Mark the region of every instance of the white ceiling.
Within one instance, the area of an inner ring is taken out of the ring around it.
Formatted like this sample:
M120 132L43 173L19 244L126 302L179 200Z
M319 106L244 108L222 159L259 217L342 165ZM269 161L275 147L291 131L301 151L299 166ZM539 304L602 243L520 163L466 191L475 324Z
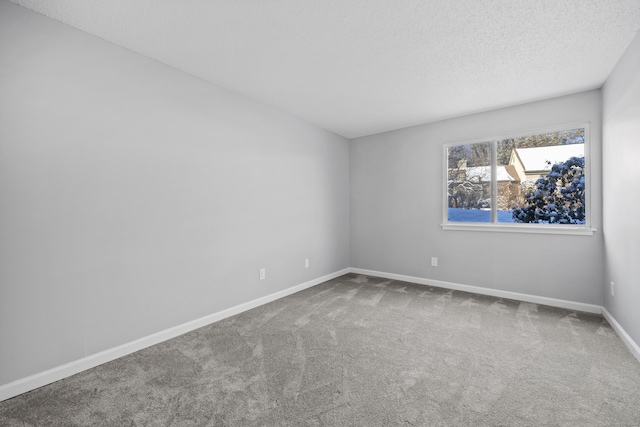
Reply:
M91 0L11 0L23 6L141 54L290 113L333 132L351 138L600 87L640 27L640 0Z

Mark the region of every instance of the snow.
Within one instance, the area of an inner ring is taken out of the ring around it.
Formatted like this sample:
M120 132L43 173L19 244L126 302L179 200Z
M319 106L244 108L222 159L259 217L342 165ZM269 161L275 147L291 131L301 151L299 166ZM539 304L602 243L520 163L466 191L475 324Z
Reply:
M552 165L556 163L563 162L572 157L584 157L584 144L570 144L564 145L527 148L517 148L516 151L526 171L535 171L550 170Z
M449 222L483 222L487 223L491 222L491 210L477 209L448 208L448 216ZM512 210L498 210L498 223L513 223L512 214Z

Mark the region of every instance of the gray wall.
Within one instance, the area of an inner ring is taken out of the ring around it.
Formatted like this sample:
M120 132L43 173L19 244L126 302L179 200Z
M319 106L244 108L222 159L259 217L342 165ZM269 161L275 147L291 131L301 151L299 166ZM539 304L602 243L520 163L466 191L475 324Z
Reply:
M640 345L640 201L638 195L638 188L640 152L640 34L634 40L621 60L603 87L603 108L604 228L606 255L607 281L615 282L615 296L611 296L608 286L604 288L604 306L621 325L636 343Z
M350 148L351 180L351 267L367 269L462 284L598 305L602 304L603 262L603 239L601 229L601 92L597 90L577 94L351 140ZM599 230L592 236L582 236L462 231L445 231L441 230L443 203L443 144L562 124L583 121L591 121L591 177L593 226ZM430 267L431 256L439 257L439 267Z
M180 72L6 2L0 2L0 376L1 385L165 329L349 267L349 141L282 113L228 92ZM258 282L258 268L267 268L267 280ZM304 258L311 258L311 268L304 269Z

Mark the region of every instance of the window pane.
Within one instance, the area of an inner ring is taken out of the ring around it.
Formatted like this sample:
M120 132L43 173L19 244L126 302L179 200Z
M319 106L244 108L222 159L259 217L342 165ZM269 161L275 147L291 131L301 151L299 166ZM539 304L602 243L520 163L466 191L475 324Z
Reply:
M585 128L506 139L497 142L497 220L503 223L585 224L585 197L584 150Z
M448 147L447 153L448 173L448 222L491 222L491 147L489 142Z

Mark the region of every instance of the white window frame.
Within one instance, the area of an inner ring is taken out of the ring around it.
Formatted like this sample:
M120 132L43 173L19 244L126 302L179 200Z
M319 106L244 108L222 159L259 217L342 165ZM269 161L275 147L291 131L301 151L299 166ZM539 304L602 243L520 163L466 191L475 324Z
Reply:
M592 235L597 230L591 227L592 222L591 193L592 186L591 149L591 141L590 122L578 122L576 123L568 123L519 132L507 133L495 136L462 141L449 142L443 145L443 195L442 199L443 213L443 222L441 226L443 230L470 231L501 232L547 234ZM586 179L585 202L586 213L585 218L585 224L537 224L515 223L497 223L497 167L496 142L506 139L561 131L575 128L584 128L585 132L585 142L584 140ZM448 222L448 147L465 145L477 143L491 143L492 152L491 161L492 180L491 185L491 222Z

